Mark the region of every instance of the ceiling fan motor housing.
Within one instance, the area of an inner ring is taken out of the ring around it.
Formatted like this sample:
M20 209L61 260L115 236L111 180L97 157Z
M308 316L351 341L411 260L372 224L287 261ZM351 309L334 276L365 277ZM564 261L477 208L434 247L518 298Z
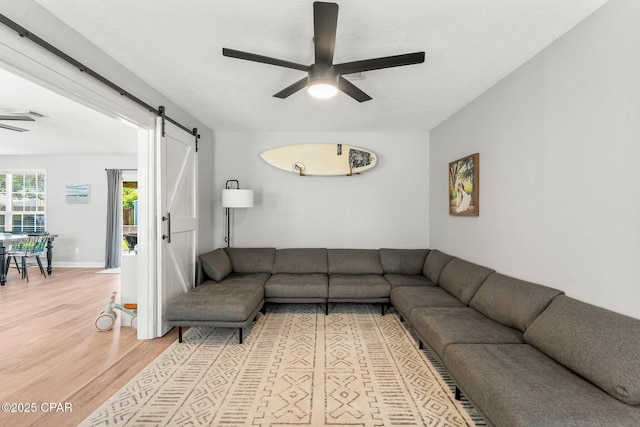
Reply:
M307 79L309 85L313 84L322 83L329 84L335 86L337 86L339 78L339 73L336 67L332 65L322 64L314 64L310 66Z

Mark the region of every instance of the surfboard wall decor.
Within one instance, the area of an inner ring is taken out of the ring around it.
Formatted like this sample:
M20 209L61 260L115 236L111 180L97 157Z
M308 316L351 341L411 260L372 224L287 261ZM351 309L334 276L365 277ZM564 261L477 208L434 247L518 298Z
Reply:
M298 144L282 146L265 151L260 154L261 158L274 167L300 175L331 176L351 175L361 173L374 167L377 163L377 157L375 153L366 149L344 144L311 143L309 144Z

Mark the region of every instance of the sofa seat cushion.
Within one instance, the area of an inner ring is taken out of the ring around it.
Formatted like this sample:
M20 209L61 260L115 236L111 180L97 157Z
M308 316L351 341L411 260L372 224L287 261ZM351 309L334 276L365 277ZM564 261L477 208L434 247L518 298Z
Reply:
M488 317L502 324L524 332L538 315L547 307L555 297L564 293L559 290L517 279L497 273L494 273L488 276L469 304L473 308Z
M385 274L389 273L393 274L410 275L415 275L422 274L424 266L425 260L429 252L429 249L391 249L381 248L379 252L380 261Z
M265 285L265 298L321 298L325 299L328 298L328 276L325 274L292 274L282 273L272 275Z
M454 296L467 306L485 280L494 271L486 267L471 263L467 261L457 258L453 258L446 266L443 270L439 278L438 284L445 290Z
M238 273L232 273L220 282L228 285L232 285L247 284L258 285L264 287L265 283L268 281L272 274L264 273L250 273L246 274Z
M640 426L640 407L630 406L612 398L600 389L556 362L528 344L457 344L449 346L445 355L446 368L459 386L493 425L514 427L531 426L559 427L574 426Z
M629 405L640 405L640 320L629 317L564 296L558 296L541 315L534 320L525 333L525 341L573 371L592 382L617 399Z
M390 283L392 288L407 286L435 286L431 281L421 274L416 275L398 274L385 274L383 277Z
M264 290L262 285L254 283L234 283L226 280L222 282L207 282L185 293L172 298L166 305L165 316L168 321L187 321L197 323L198 321L243 322L251 318L258 308L262 305L264 297Z
M410 314L410 321L421 339L425 342L444 360L447 347L452 344L478 344L483 343L504 344L520 344L524 342L522 332L516 330L497 323L471 308L467 307L419 307L412 310Z
M333 274L329 276L329 300L343 300L378 299L388 299L391 291L391 285L382 276L374 274Z
M410 314L413 309L419 307L438 307L442 306L449 307L464 307L464 305L457 299L438 287L424 286L420 287L400 287L391 289L390 301L403 317L409 319Z

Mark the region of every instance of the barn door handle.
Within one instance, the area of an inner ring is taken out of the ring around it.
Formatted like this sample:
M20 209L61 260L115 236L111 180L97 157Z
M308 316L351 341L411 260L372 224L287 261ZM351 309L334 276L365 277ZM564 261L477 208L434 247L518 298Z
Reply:
M164 235L163 233L162 238L163 240L167 239L167 243L171 243L171 219L170 214L168 211L167 215L162 217L162 222L167 221L167 229L168 235Z

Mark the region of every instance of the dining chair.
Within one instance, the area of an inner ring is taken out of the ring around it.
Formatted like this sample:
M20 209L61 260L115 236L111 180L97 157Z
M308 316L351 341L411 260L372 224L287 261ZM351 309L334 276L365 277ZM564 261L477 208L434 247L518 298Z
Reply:
M124 234L124 236L128 250L128 254L129 253L133 250L134 250L137 244L137 233L126 233L128 234Z
M19 273L21 272L20 267L16 259L16 256L20 256L24 251L25 241L18 241L17 242L13 242L7 246L5 246L5 270L8 274L10 267L12 258ZM7 235L11 235L14 233L11 231L6 231L2 234Z
M48 233L40 233L38 234L30 235L27 241L16 245L8 255L6 262L8 268L12 257L19 272L22 272L22 279L26 278L29 283L28 271L28 267L37 265L46 279L47 275L40 258L45 252L48 237ZM19 258L22 260L19 266L17 260Z

